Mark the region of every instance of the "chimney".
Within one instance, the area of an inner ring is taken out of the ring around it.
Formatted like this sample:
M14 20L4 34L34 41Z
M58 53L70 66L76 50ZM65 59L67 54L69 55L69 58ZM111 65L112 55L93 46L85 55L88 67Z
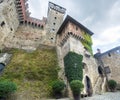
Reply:
M98 47L97 52L97 53L101 53L101 51Z

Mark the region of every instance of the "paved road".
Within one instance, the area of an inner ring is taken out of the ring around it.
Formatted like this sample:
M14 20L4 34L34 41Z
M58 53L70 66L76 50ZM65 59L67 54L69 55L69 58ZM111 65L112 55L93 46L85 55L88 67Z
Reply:
M107 92L107 93L100 95L95 95L91 97L88 97L80 100L120 100L120 92Z

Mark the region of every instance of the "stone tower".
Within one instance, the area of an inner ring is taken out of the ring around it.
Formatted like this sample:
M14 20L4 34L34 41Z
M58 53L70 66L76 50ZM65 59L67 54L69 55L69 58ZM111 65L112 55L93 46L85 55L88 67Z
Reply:
M55 41L56 33L58 30L63 21L64 15L66 11L66 9L62 7L51 2L50 1L48 6L47 21L47 32L48 30L47 35L47 40L49 40L49 43L53 45L55 45Z

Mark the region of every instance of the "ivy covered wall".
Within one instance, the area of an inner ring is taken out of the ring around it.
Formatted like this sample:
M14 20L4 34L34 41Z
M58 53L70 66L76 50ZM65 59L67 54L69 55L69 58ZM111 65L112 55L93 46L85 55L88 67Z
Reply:
M68 80L70 82L73 80L78 80L82 81L83 77L82 62L83 56L73 52L69 52L64 58L65 73Z
M82 43L87 50L93 55L92 46L92 42L91 35L86 32L82 30L82 33L84 40L81 40Z

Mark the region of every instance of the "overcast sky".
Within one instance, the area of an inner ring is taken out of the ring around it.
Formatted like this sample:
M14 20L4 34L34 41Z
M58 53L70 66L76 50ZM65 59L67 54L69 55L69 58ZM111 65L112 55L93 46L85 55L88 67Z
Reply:
M48 3L50 1L59 5L67 9L66 14L69 15L85 26L95 34L92 36L93 42L93 50L95 54L97 48L101 49L101 52L104 52L115 47L120 46L120 0L29 0L29 9L31 13L31 16L37 18L42 19L43 16L47 17Z

